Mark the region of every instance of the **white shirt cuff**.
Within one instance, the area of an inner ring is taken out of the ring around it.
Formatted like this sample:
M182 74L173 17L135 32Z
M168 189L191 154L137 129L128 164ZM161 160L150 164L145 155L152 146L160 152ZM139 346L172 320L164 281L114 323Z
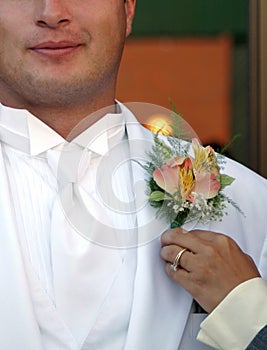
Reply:
M225 298L201 324L201 328L196 339L217 349L224 350L242 350L246 348L256 335L267 323L267 282L261 278L253 278L241 284L231 291Z

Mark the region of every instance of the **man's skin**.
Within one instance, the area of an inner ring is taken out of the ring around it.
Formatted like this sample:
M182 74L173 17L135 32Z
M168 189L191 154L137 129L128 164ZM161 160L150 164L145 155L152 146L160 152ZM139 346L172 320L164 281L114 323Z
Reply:
M117 74L126 37L130 34L135 8L135 0L10 0L0 0L0 97L1 103L9 107L26 109L36 116L64 137L86 116L104 107L114 103Z

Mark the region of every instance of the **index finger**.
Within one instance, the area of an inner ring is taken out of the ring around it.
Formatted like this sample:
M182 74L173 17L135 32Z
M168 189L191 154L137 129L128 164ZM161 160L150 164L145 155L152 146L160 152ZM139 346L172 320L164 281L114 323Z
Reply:
M181 247L186 248L192 252L196 253L202 250L203 247L207 244L207 240L205 240L197 235L192 231L193 232L188 232L182 229L171 229L164 232L161 238L161 242L163 247L165 246L172 245L176 245Z
M217 241L221 237L225 237L227 236L214 232L210 231L198 230L194 230L189 232L184 230L180 228L176 229L171 229L164 232L161 238L161 243L163 247L169 245L177 245L186 248L195 253L199 252L206 246L208 242L213 242Z

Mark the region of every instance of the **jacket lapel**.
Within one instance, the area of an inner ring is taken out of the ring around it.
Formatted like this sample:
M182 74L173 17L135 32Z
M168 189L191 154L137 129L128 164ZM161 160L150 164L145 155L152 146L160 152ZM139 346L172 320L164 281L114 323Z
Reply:
M192 302L192 298L181 288L169 279L165 271L165 264L160 258L160 235L168 228L168 224L162 220L155 218L155 210L148 205L144 187L140 183L145 186L145 173L141 166L134 161L132 165L134 187L141 193L137 193L137 212L138 232L137 267L135 280L134 295L130 322L128 336L125 349L147 349L160 350L164 348L165 350L177 349L182 337ZM131 158L143 162L147 160L147 153L151 148L153 141L151 133L140 125L129 111L125 110L128 137L129 141Z

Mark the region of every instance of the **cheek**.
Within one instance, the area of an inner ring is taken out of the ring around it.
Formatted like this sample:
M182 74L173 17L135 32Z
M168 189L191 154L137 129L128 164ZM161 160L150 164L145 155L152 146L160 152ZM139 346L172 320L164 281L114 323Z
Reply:
M9 79L11 77L17 77L18 73L22 66L22 61L24 53L24 49L18 37L18 35L20 32L17 27L14 28L9 26L9 27L5 25L5 29L3 29L1 21L0 28L0 76L4 81Z
M79 13L73 13L74 17L80 26L81 25L84 29L88 31L93 40L97 38L96 40L109 41L111 45L114 40L116 41L124 39L126 35L126 17L124 7L119 4L121 0L116 0L116 2L109 0L104 0L99 7L99 0L92 0L97 2L98 4L92 6L86 9L86 8L79 7Z
M16 33L14 32L10 29L4 30L1 26L0 28L0 48L1 62L5 59L12 60L14 60L18 54L19 49L19 45L17 40L16 39Z
M116 62L120 55L124 45L125 37L125 23L121 21L115 20L111 21L106 15L102 17L94 18L90 23L90 28L88 28L89 38L90 36L89 51L89 56L99 61L98 64L108 64L112 65L115 59Z
M1 48L4 46L16 46L18 41L19 35L23 35L22 34L26 27L26 24L22 21L21 17L23 12L18 13L18 11L14 11L11 9L15 6L9 6L10 10L3 9L3 6L0 6L0 44ZM24 15L22 16L25 16L25 12Z
M15 53L13 52L12 43L12 37L6 29L5 31L2 27L2 23L1 21L0 30L0 54L1 66L5 60L10 56L10 59Z

